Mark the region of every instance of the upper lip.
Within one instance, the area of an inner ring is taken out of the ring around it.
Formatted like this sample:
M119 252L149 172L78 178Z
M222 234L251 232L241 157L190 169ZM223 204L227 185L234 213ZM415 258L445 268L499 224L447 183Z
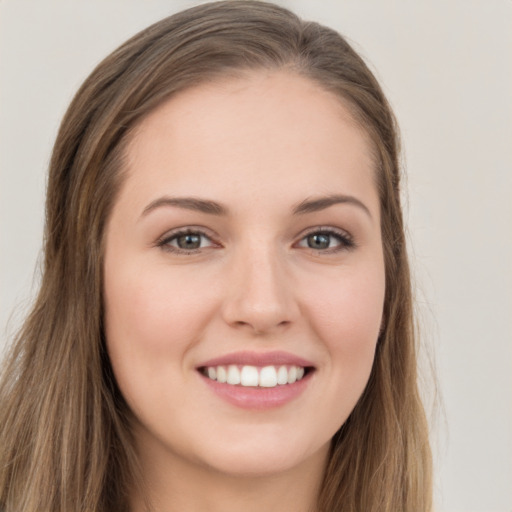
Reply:
M239 351L213 358L206 361L196 367L200 368L218 366L236 365L265 366L281 366L285 365L289 366L310 367L314 366L312 362L303 358L287 352L281 351L261 352L243 351Z

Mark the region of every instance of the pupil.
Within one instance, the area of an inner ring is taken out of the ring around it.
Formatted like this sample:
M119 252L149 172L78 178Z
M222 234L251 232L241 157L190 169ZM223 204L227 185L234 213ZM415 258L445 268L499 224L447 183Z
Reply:
M308 244L310 248L321 249L328 248L329 246L329 235L321 234L316 234L308 236Z
M196 234L186 234L178 237L177 241L180 248L185 249L194 249L200 247L200 236Z

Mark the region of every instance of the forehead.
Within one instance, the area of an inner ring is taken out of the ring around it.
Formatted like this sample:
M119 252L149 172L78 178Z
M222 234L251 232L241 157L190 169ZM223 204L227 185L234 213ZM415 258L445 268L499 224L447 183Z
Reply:
M265 70L249 73L244 76L199 85L181 92L164 103L144 119L137 128L128 146L127 155L127 186L148 198L162 188L161 192L196 194L231 192L236 189L248 199L258 193L267 194L279 186L283 199L287 192L303 193L305 187L311 189L311 194L328 194L333 185L348 189L373 186L374 167L370 142L365 132L355 120L341 98L323 89L311 80L290 72ZM340 190L345 193L356 193L358 190Z

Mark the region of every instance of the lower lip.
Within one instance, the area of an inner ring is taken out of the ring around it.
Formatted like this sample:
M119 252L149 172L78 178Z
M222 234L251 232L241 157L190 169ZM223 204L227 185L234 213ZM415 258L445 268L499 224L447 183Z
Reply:
M280 385L272 388L258 387L246 387L239 385L231 385L218 382L200 374L200 376L213 392L229 403L243 409L262 410L276 408L284 405L295 399L304 392L310 381L313 372L309 372L302 379L292 384Z

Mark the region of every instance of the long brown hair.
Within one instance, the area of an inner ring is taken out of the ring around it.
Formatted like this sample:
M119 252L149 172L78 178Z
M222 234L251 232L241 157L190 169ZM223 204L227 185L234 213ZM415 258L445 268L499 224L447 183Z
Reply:
M305 22L286 9L264 2L240 0L211 3L192 8L156 23L133 37L98 65L76 94L60 126L50 165L46 209L45 256L41 288L31 312L5 359L0 390L0 505L8 512L54 512L126 510L127 488L136 481L137 463L129 427L130 413L116 385L105 349L102 321L102 280L104 228L122 180L124 151L130 134L143 117L179 90L250 69L287 69L337 94L370 137L373 146L380 203L386 278L384 321L368 386L351 415L334 437L317 508L323 512L427 512L431 505L431 462L427 425L417 386L416 354L411 287L400 201L399 147L395 119L380 87L364 62L338 33L317 23Z

